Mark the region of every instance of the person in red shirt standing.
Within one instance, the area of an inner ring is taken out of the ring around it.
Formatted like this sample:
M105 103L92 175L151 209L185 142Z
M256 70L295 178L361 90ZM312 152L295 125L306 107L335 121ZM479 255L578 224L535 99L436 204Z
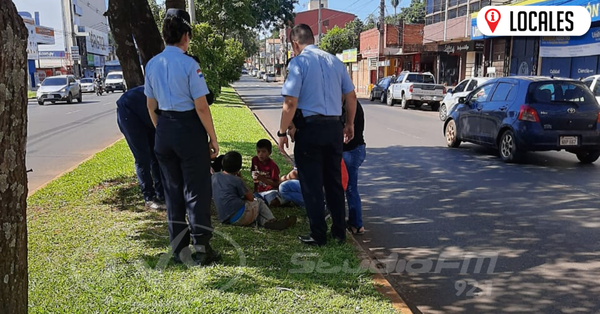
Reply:
M270 157L272 150L272 143L266 139L262 139L257 142L256 148L257 150L257 154L254 158L253 156L251 169L255 187L254 186L255 197L262 199L270 206L278 206L282 203L278 191L280 180L280 171L278 166Z

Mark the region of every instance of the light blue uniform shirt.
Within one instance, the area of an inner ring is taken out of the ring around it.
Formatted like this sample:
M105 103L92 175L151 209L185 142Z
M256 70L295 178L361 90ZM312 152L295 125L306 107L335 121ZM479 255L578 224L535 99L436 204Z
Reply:
M342 112L342 95L349 93L355 89L350 77L344 65L337 57L319 49L314 45L309 45L297 56L292 59L288 67L288 75L282 89L282 95L294 97L298 98L298 109L302 110L303 116L319 115L332 116L341 116Z
M146 66L145 85L145 94L148 98L157 99L159 110L168 111L189 111L195 109L194 100L210 93L199 66L193 58L184 54L184 51L177 47L173 46L167 46L162 52L151 59Z

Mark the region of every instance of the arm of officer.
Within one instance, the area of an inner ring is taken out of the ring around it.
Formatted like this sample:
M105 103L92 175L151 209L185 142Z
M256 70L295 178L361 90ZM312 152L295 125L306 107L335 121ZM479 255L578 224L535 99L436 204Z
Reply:
M215 130L211 113L208 103L205 96L194 99L195 109L200 119L210 138L210 142L209 144L212 150L211 155L211 160L217 157L219 152L219 148Z
M351 141L354 137L354 122L356 111L356 105L357 99L356 94L354 90L354 86L350 77L348 73L345 69L342 64L343 71L342 72L342 93L344 97L346 104L346 122L344 130L344 142L347 143Z
M147 101L147 107L154 127L156 127L158 122L158 117L156 113L156 109L158 109L158 103L156 99L150 98L148 96Z

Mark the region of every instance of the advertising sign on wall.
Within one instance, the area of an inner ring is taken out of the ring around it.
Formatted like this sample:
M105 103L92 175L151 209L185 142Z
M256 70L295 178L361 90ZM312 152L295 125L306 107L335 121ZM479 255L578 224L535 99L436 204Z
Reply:
M350 63L357 62L357 59L358 49L356 48L352 49L344 50L343 53L343 60L341 60L345 63Z
M108 34L99 31L91 28L86 27L85 29L87 34L86 37L86 44L87 52L90 53L99 55L108 56L109 52L108 38Z
M600 27L592 28L583 36L575 37L568 36L562 37L542 37L540 45L540 57L573 57L598 55L600 51Z

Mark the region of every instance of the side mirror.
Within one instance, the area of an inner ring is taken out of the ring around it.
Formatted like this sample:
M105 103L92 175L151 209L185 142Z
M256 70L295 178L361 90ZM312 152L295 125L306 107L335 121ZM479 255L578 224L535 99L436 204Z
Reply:
M38 88L41 87L41 83L38 83L37 86Z
M448 94L453 94L453 89L451 88L450 87L447 91Z
M462 104L466 104L466 97L461 97L458 99L458 103Z

